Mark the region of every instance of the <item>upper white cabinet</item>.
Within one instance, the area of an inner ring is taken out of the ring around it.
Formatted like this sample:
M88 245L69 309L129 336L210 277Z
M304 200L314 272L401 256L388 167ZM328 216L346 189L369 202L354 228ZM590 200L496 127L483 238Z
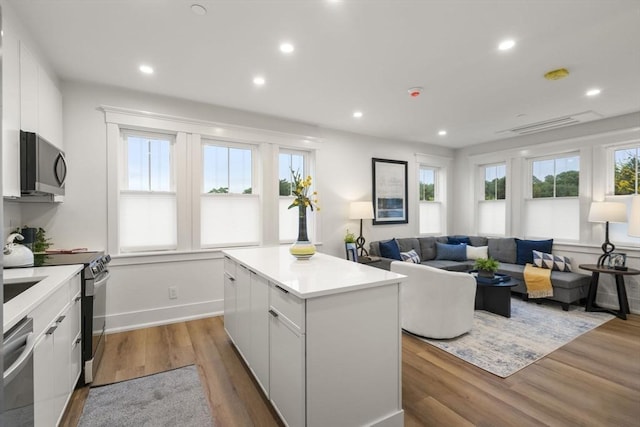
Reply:
M19 167L20 145L20 85L19 40L12 29L6 26L3 31L2 44L2 144L3 172L3 196L15 198L20 196L20 172Z
M58 88L24 43L20 43L20 98L21 130L35 132L57 147L63 150L62 137L62 97Z
M22 130L32 132L38 132L38 82L39 66L35 58L25 45L24 43L20 43L20 56L19 60L20 78L20 126Z
M55 83L37 58L10 25L6 25L4 30L2 51L3 55L2 62L2 135L3 197L20 198L20 130L35 132L59 148L63 150L62 113L62 95Z

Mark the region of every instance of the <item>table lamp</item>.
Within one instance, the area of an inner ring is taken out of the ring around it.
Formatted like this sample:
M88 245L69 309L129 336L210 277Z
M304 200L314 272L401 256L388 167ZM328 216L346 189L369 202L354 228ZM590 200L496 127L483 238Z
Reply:
M630 216L628 224L628 235L638 237L640 237L640 195L635 195L632 199L631 207Z
M363 202L351 202L350 207L349 219L360 219L360 234L356 241L356 249L359 250L359 256L368 256L368 253L364 247L365 239L362 232L363 220L366 219L373 219L374 217L373 205L371 201L367 201Z
M609 222L618 222L623 223L627 221L626 206L624 203L610 202L592 202L591 205L588 218L589 222L605 222L605 240L601 247L603 252L603 254L599 257L597 265L601 267L605 266L605 262L616 247L609 241Z

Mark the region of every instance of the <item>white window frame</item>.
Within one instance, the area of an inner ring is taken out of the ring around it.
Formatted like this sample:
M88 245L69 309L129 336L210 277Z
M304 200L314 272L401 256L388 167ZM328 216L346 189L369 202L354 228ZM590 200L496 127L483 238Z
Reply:
M294 196L281 196L279 192L279 184L280 178L279 174L280 166L280 154L286 154L299 155L303 157L303 171L299 171L303 177L312 176L313 180L311 191L313 191L318 178L314 175L315 163L315 157L313 152L286 147L279 147L277 152L276 181L276 193L278 196L278 211L277 215L278 221L278 240L280 244L289 244L295 241L297 236L292 238L282 238L280 233L281 211L283 204L288 206L294 201ZM316 242L319 234L318 229L318 225L317 208L312 213L310 209L307 212L307 233L312 242Z
M423 163L419 163L417 170L417 179L416 179L418 191L417 203L418 205L418 225L419 235L442 235L445 231L444 225L446 222L446 213L444 204L442 200L442 195L445 194L443 170L444 168ZM420 184L421 180L420 173L425 169L434 171L434 201L420 200ZM436 219L435 223L424 224L424 216L435 215Z
M175 133L167 133L155 131L143 130L139 130L128 128L123 128L120 132L118 153L120 158L119 164L123 166L118 169L118 214L121 214L120 209L121 207L120 200L123 195L137 195L155 198L154 196L162 197L171 196L175 197L176 211L175 215L176 217L176 241L175 245L142 245L123 248L119 232L118 235L118 253L135 253L140 252L171 251L177 249L179 236L178 225L179 221L178 214L178 202L176 152L177 139ZM170 144L170 174L169 181L170 189L167 191L148 190L128 190L128 149L126 149L129 136L153 139L168 140Z
M523 210L524 220L522 224L523 233L526 238L531 238L535 239L544 238L553 238L555 241L576 243L580 241L581 237L581 217L580 195L582 191L584 177L583 173L584 169L584 160L582 154L578 149L566 152L562 152L538 157L527 158L527 179L523 181L527 184L526 198L524 199ZM557 175L554 164L554 195L551 197L545 197L533 198L533 164L537 161L554 160L573 157L578 157L578 171L579 177L578 196L556 196L556 186L555 179ZM567 222L567 226L563 227L559 226L558 230L562 230L568 233L564 235L560 234L560 231L554 232L552 227L541 227L548 231L537 234L530 231L531 221L550 221L558 218L560 212L564 213L571 209L577 210L572 220ZM530 218L539 206L534 206L545 202L552 203L558 206L542 209L545 213L534 218Z
M623 203L627 205L627 212L630 216L630 209L631 201L634 195L640 195L640 182L636 182L636 193L628 195L615 195L615 151L626 149L636 149L640 151L640 140L634 140L626 143L611 145L606 148L607 172L605 199L607 201ZM640 246L640 237L628 236L628 223L609 223L610 240L616 242L616 246Z
M218 248L200 249L200 209L199 198L201 185L200 146L202 138L255 146L253 189L260 194L261 217L260 222L260 244L274 245L278 243L277 234L278 222L277 190L273 182L277 174L275 167L278 158L277 154L280 147L296 148L309 153L315 159L315 152L322 147L322 140L314 137L181 117L103 105L99 107L104 113L106 128L107 184L106 218L107 224L107 251L115 256L131 259L136 264L152 263L159 259L186 260L212 256L207 252L217 252ZM121 134L123 129L175 135L175 153L178 236L178 244L176 250L129 253L120 252L118 239L119 233L119 199L120 171L122 167ZM321 236L320 225L318 220L315 228L316 236ZM318 176L310 169L314 181L318 183ZM313 243L321 244L319 239Z
M476 229L479 235L496 236L506 236L507 228L508 187L509 189L508 178L509 169L506 161L487 164L477 166L478 182L476 193L478 196L476 202ZM486 172L488 168L496 168L499 166L505 166L505 199L500 199L486 200ZM482 221L481 214L485 211L490 215L497 212L502 214L503 218L503 225L502 230L494 229L491 230L482 228Z
M260 245L262 232L261 228L263 213L257 176L259 157L257 144L244 143L206 135L202 135L194 139L192 146L195 148L192 165L198 165L192 169L193 195L193 208L194 226L192 231L194 248L209 249L225 247L248 246ZM233 242L222 242L207 244L202 244L202 234L203 220L201 216L203 197L212 198L246 200L256 199L258 212L257 225L257 238L252 240ZM221 147L251 150L251 194L233 193L204 193L203 182L204 175L203 166L203 154L205 145L209 145Z

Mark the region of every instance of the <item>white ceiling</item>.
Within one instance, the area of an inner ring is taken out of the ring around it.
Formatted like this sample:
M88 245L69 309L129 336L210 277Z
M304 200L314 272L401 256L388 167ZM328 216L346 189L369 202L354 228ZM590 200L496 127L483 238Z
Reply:
M12 5L61 78L103 83L277 116L326 127L397 140L417 141L453 147L461 147L510 136L500 130L587 111L608 117L640 110L640 0L345 0L335 3L317 0L13 0ZM571 72L565 80L545 81L543 73L563 66ZM497 44L506 37L515 39L518 45L509 52L497 51ZM295 44L295 53L285 56L279 50L279 44L286 40ZM157 72L146 77L137 71L140 63L150 63ZM205 17L194 14L190 7L195 2L209 9ZM420 98L411 98L406 90L416 85L425 88ZM251 81L259 73L268 81L257 89ZM600 96L589 98L584 93L595 86L603 90ZM353 110L362 110L365 116L357 120L352 117ZM449 132L444 138L436 134L441 128Z

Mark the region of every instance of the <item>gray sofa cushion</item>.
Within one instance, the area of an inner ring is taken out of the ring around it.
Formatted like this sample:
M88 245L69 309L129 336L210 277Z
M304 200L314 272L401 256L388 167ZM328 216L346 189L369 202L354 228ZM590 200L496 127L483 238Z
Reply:
M470 242L471 242L471 246L477 246L475 247L482 246L488 246L488 239L487 237L479 236L469 236Z
M424 261L431 260L435 259L436 255L436 237L419 237L418 240L421 250L421 260Z
M516 262L516 245L515 238L489 238L487 243L489 256L495 259L500 262L515 264Z
M411 250L415 250L422 260L421 248L417 238L396 238L401 253L402 252L407 252Z
M421 264L436 268L452 271L466 272L472 268L473 262L471 261L464 261L438 260L429 260L421 263Z

